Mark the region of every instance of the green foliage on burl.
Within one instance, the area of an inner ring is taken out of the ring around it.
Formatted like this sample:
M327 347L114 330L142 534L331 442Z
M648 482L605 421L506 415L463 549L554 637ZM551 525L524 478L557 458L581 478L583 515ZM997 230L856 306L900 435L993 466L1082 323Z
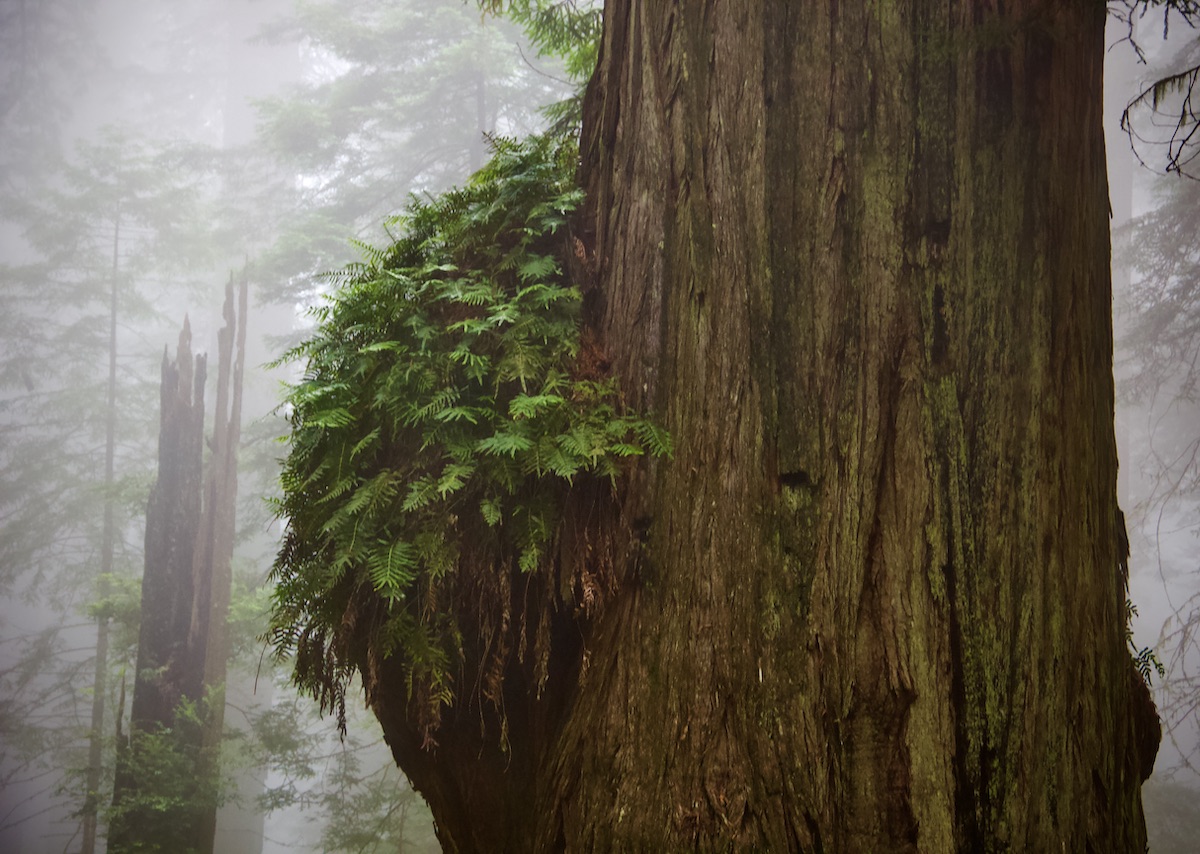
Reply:
M276 584L270 639L280 656L295 654L295 680L344 721L345 691L354 670L371 656L400 655L427 728L436 726L442 705L452 702L451 672L463 650L462 633L481 629L458 624L453 596L455 573L538 572L550 561L563 495L579 476L616 480L631 456L670 454L669 436L644 417L624 410L616 380L581 366L581 293L563 274L567 218L582 198L574 182L575 145L544 136L526 142L494 140L494 157L465 187L412 206L392 223L403 235L384 250L363 247L366 259L338 275L338 289L315 314L319 324L313 336L284 358L306 362L305 376L286 397L292 431L277 510L288 526L273 573Z

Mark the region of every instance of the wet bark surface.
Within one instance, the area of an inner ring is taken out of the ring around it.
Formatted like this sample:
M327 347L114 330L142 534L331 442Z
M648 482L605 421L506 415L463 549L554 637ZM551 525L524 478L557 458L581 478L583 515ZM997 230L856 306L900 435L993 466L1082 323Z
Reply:
M582 152L588 214L577 227L592 327L631 404L654 410L674 436L674 457L639 468L558 573L610 578L600 605L556 615L563 637L542 699L522 664L511 667L505 752L469 700L445 720L437 749L424 752L406 722L401 675L376 661L367 688L400 764L429 799L446 850L1139 851L1146 845L1139 793L1151 721L1126 648L1123 535L1116 506L1107 196L1101 122L1104 4L1085 2L819 4L613 0L607 3L602 59L587 95Z

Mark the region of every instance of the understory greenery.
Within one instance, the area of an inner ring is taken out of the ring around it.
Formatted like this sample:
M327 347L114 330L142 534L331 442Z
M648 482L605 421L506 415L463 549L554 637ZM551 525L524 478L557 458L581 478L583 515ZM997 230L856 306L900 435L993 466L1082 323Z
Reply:
M195 836L195 822L206 810L218 807L225 802L231 782L227 776L196 773L202 767L221 768L221 763L202 746L202 733L211 700L207 696L200 704L184 699L176 709L173 726L144 731L135 729L118 748L118 774L128 781L141 780L141 787L128 787L120 799L111 803L106 812L110 833L108 851L124 854L135 852L169 852L187 854L198 851Z
M464 652L464 633L486 630L461 623L453 592L473 587L455 576L474 573L496 577L545 571L550 563L564 494L578 477L616 480L631 457L669 454L669 437L646 417L625 410L615 378L605 376L593 344L581 349L581 292L564 274L568 217L582 198L574 182L575 144L546 135L523 142L493 139L493 159L463 187L431 200L417 201L388 225L401 235L386 249L363 247L366 259L334 277L338 289L315 313L318 324L312 337L284 357L306 363L304 378L287 395L291 434L277 510L288 526L273 572L276 587L270 638L279 656L295 655L295 681L345 721L345 692L355 669L378 656L401 656L421 725L429 736L453 695L452 676Z

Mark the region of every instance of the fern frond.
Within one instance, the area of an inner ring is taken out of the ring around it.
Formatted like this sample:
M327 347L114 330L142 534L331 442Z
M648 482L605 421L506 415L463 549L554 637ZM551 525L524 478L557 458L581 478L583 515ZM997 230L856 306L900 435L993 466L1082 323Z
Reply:
M314 335L286 356L305 365L304 378L289 390L286 403L292 431L276 511L288 524L271 576L276 585L269 639L279 655L294 654L297 680L326 706L342 708L354 665L348 650L364 645L384 656L395 654L433 713L452 700L451 662L467 648L446 591L474 588L473 583L442 585L440 580L490 556L498 572L538 572L553 551L563 492L580 476L616 478L640 455L670 455L670 437L653 423L623 408L617 383L576 379L582 295L564 276L562 226L583 197L574 183L576 151L547 137L523 142L496 138L493 158L460 189L410 202L405 214L388 222L398 236L386 247L357 244L362 260L329 277L339 288L316 310Z

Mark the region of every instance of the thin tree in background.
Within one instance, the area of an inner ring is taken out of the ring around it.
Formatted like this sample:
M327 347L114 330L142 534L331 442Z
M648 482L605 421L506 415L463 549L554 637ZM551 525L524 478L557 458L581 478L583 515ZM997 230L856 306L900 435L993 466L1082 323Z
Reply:
M259 103L258 143L275 167L304 180L293 183L293 207L281 220L277 244L254 258L256 268L270 270L266 286L281 290L267 295L278 301L309 299L317 276L352 260L356 254L347 237L367 240L382 234L381 223L400 209L410 193L436 192L465 179L480 163L487 146L483 134L525 134L546 123L539 108L566 95L570 88L548 73L534 68L512 45L523 40L511 22L489 18L481 23L479 13L455 0L322 0L300 6L295 17L278 26L277 36L306 42L311 73L305 83ZM261 217L261 205L249 209L250 217Z
M104 477L105 500L101 548L101 562L97 593L102 600L108 593L108 580L113 573L114 525L113 489L116 433L117 347L119 281L120 215L118 206L113 231L112 279L109 318L109 338ZM102 770L105 707L107 691L109 632L109 614L102 612L96 616L97 626L91 720L82 822L82 854L94 854L96 842L98 811Z
M1200 263L1196 240L1200 197L1200 45L1193 28L1200 15L1200 4L1192 0L1125 0L1112 4L1149 81L1139 85L1119 117L1134 159L1155 174L1151 200L1144 211L1116 229L1117 255L1130 282L1115 302L1118 336L1118 386L1133 466L1131 484L1138 499L1130 511L1134 541L1141 540L1169 612L1153 648L1142 652L1161 660L1156 696L1166 739L1171 748L1159 763L1159 780L1165 804L1170 802L1166 786L1181 785L1186 794L1200 777L1197 749L1200 701L1200 593L1190 549L1172 556L1179 536L1194 536L1198 524L1197 497L1200 493L1200 434L1196 429L1200 398ZM1151 60L1143 48L1146 33L1174 41L1173 53ZM1186 847L1189 835L1178 831L1174 835Z

